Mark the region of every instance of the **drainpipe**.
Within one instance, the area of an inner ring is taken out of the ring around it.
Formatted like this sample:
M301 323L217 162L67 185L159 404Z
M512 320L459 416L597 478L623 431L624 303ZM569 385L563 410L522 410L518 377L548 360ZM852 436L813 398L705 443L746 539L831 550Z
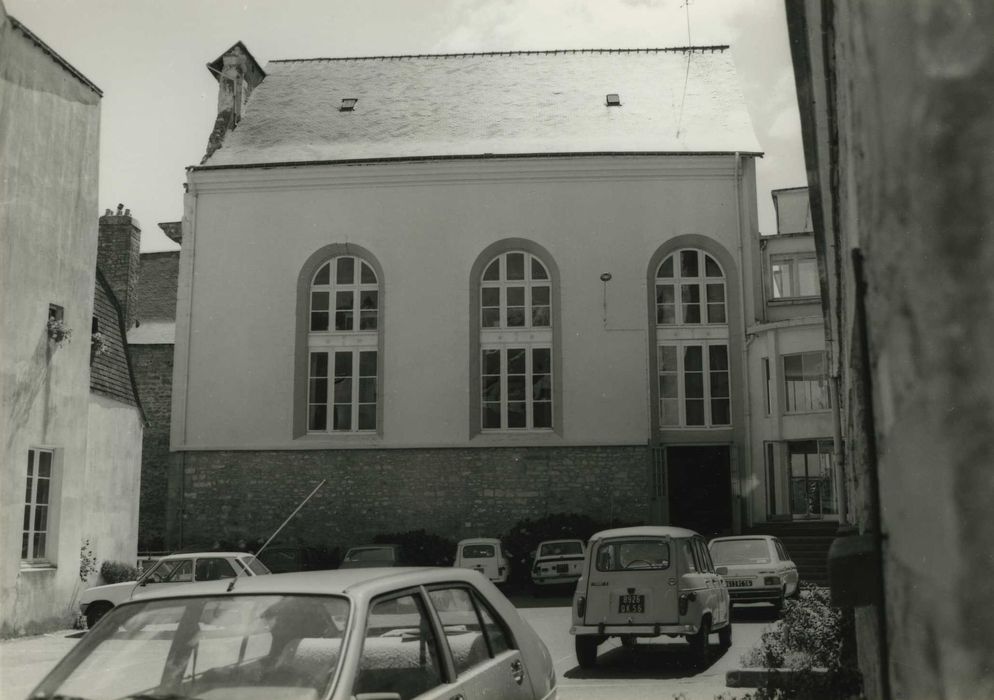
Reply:
M744 494L743 479L747 464L751 468L752 462L751 441L751 405L748 366L748 349L751 338L745 333L746 323L746 313L745 298L746 294L745 275L742 235L742 207L740 182L741 172L741 154L736 150L735 155L733 176L735 189L737 244L737 260L740 284L739 304L740 316L744 335L741 347L744 395L744 458L738 468L738 496L741 509L738 523L733 523L733 533L740 534L742 525L747 519L751 522L751 517L746 517L751 506Z

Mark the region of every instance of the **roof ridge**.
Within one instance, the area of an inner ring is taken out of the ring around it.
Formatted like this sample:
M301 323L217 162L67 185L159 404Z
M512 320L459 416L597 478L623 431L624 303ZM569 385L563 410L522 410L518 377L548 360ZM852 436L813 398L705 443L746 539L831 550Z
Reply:
M269 63L313 62L386 60L481 57L535 55L549 55L619 53L664 53L723 52L731 47L727 44L711 45L645 48L589 49L525 50L480 52L410 54L339 57L323 57L288 59L273 59Z

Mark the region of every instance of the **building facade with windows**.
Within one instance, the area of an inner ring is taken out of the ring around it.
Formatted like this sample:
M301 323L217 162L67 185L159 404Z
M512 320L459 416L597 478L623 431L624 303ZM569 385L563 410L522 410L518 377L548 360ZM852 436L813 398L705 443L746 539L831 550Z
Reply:
M835 427L828 381L825 334L811 214L806 186L772 191L778 229L774 235L760 237L753 247L758 274L753 296L756 314L747 332L750 369L751 473L742 491L748 500L749 524L838 519L838 484L834 456Z
M137 535L137 499L143 419L127 361L123 331L125 302L114 291L115 272L98 253L97 192L100 90L20 22L8 16L0 2L0 101L3 105L4 128L0 130L0 301L0 408L0 499L2 516L0 554L0 637L64 626L74 618L76 596L82 587L81 557L88 552L99 561L134 559Z
M178 294L171 447L184 461L183 529L206 539L266 537L323 478L328 483L289 526L289 534L336 544L361 543L376 534L423 527L453 537L499 534L521 519L560 511L643 522L676 522L711 532L734 531L742 520L747 463L746 322L753 279L747 243L757 237L754 158L760 153L727 47L630 51L574 51L275 61L262 68L240 43L210 64L219 84L219 115L204 162L189 169Z

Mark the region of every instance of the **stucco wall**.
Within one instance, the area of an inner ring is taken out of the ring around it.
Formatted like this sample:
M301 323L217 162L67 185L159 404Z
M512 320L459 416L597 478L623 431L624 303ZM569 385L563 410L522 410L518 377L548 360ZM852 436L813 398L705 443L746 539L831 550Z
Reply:
M0 379L0 442L3 489L0 496L0 553L0 636L62 623L78 578L79 528L87 505L78 495L84 492L87 436L86 424L89 396L89 332L92 308L96 248L97 168L99 96L68 73L21 32L5 20L0 25L0 227L4 239L0 249L0 344L3 354ZM43 571L21 571L20 556L28 450L35 447L54 448L59 493L64 496L50 515L52 528L48 556L53 566ZM46 326L50 302L64 306L66 324L74 330L73 341L57 350L47 339Z
M89 434L87 453L87 488L85 494L86 517L85 526L79 533L90 540L90 547L99 562L114 560L134 564L137 551L139 497L143 425L138 408L92 393L88 412Z
M994 697L994 612L984 601L994 575L989 536L994 530L991 471L994 439L994 291L990 272L994 263L994 180L991 176L994 150L994 57L988 40L994 30L994 6L983 0L861 3L848 0L831 4L809 1L801 14L795 5L796 36L813 56L811 71L798 82L803 107L812 106L805 136L810 171L820 180L829 266L833 275L832 310L840 341L854 514L861 531L873 531L879 512L883 568L884 616L869 606L856 610L859 650L867 697L924 698ZM865 301L865 325L853 311ZM804 105L805 77L812 105ZM879 476L879 494L873 489L873 474ZM820 55L827 35L829 57Z
M529 239L547 249L561 272L563 435L514 436L511 444L644 444L649 436L646 283L647 261L664 242L682 233L705 235L735 254L739 240L733 156L704 158L605 158L328 166L260 171L202 171L192 174L181 266L172 447L258 449L342 446L342 440L292 439L293 345L297 275L312 252L330 243L357 243L374 254L384 271L384 411L382 439L348 446L416 447L465 445L469 440L469 406L470 269L482 249L509 236ZM479 435L471 443L479 446L509 444L506 436ZM743 207L741 226L754 226L749 207ZM603 272L609 272L606 317ZM747 166L746 187L754 188L751 168Z

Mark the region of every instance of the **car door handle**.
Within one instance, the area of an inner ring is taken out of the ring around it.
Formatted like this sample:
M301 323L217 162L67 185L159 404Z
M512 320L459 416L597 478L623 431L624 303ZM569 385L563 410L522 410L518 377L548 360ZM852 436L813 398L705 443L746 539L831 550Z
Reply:
M522 685L524 678L524 672L522 662L519 660L514 660L511 665L512 676L515 681L518 685Z

